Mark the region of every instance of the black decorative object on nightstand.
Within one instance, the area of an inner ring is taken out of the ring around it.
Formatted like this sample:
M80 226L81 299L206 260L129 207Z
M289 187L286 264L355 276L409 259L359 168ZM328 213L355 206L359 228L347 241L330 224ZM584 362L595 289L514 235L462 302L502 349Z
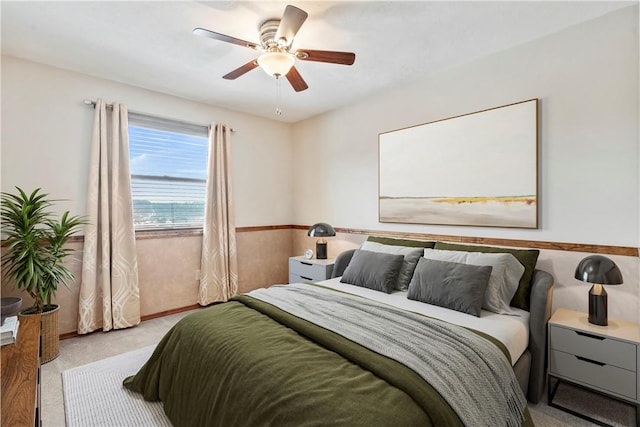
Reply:
M607 295L603 285L618 285L623 283L622 275L616 264L609 258L599 255L594 255L584 258L579 264L575 273L575 278L593 284L589 292L589 314L588 321L593 324L603 326L607 326L608 322Z
M325 237L329 237L337 235L334 229L331 225L326 223L317 223L309 228L308 232L308 236L315 237L320 237L316 243L316 259L327 259L327 243Z

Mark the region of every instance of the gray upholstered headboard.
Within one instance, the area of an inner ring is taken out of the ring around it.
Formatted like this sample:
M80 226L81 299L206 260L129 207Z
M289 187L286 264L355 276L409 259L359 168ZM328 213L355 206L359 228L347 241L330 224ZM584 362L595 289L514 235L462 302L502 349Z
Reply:
M348 250L340 253L336 258L333 268L331 278L334 278L342 276L354 253L355 253L355 249L351 249L353 250Z
M546 377L546 366L547 324L551 314L552 301L554 282L553 277L550 273L536 269L533 274L530 301L530 315L529 326L530 332L528 350L531 354L531 363L527 396L530 401L537 403L540 399L543 393Z
M547 323L551 315L551 308L554 283L552 275L544 271L536 269L533 274L530 300L529 341L528 348L514 366L514 370L522 388L530 402L537 403L542 396L546 378L546 362ZM341 252L336 259L332 273L332 278L341 277L356 249L354 249Z

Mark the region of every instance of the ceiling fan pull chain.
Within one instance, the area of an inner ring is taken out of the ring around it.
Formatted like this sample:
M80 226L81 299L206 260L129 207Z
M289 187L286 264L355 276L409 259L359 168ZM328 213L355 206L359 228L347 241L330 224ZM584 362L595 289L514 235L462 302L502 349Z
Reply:
M281 79L277 77L276 78L276 101L275 114L279 116L281 116L282 115L282 111L280 107L281 101L281 82L280 84Z

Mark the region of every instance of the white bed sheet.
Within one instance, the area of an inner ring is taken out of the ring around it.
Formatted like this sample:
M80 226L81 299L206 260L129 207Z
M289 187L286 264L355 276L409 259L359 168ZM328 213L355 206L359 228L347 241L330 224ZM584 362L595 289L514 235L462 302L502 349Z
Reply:
M395 291L389 294L340 282L340 277L318 282L317 284L384 303L403 309L446 321L451 323L481 331L497 339L505 345L510 354L513 365L524 352L528 346L529 334L529 312L512 307L519 316L498 314L483 310L479 318L468 314L413 300L407 299L407 292Z

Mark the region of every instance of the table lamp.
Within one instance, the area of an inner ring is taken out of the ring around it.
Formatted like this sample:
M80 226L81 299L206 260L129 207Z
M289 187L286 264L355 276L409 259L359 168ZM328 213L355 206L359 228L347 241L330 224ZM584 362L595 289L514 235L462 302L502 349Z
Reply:
M321 237L316 242L316 259L327 259L327 241L324 237L336 236L336 232L332 226L326 223L317 223L309 228L308 232L308 236L315 237Z
M575 278L579 280L593 284L589 292L589 314L588 321L593 324L603 326L607 326L607 293L602 285L618 285L623 283L622 275L616 264L609 258L599 255L591 255L581 260L575 272Z

